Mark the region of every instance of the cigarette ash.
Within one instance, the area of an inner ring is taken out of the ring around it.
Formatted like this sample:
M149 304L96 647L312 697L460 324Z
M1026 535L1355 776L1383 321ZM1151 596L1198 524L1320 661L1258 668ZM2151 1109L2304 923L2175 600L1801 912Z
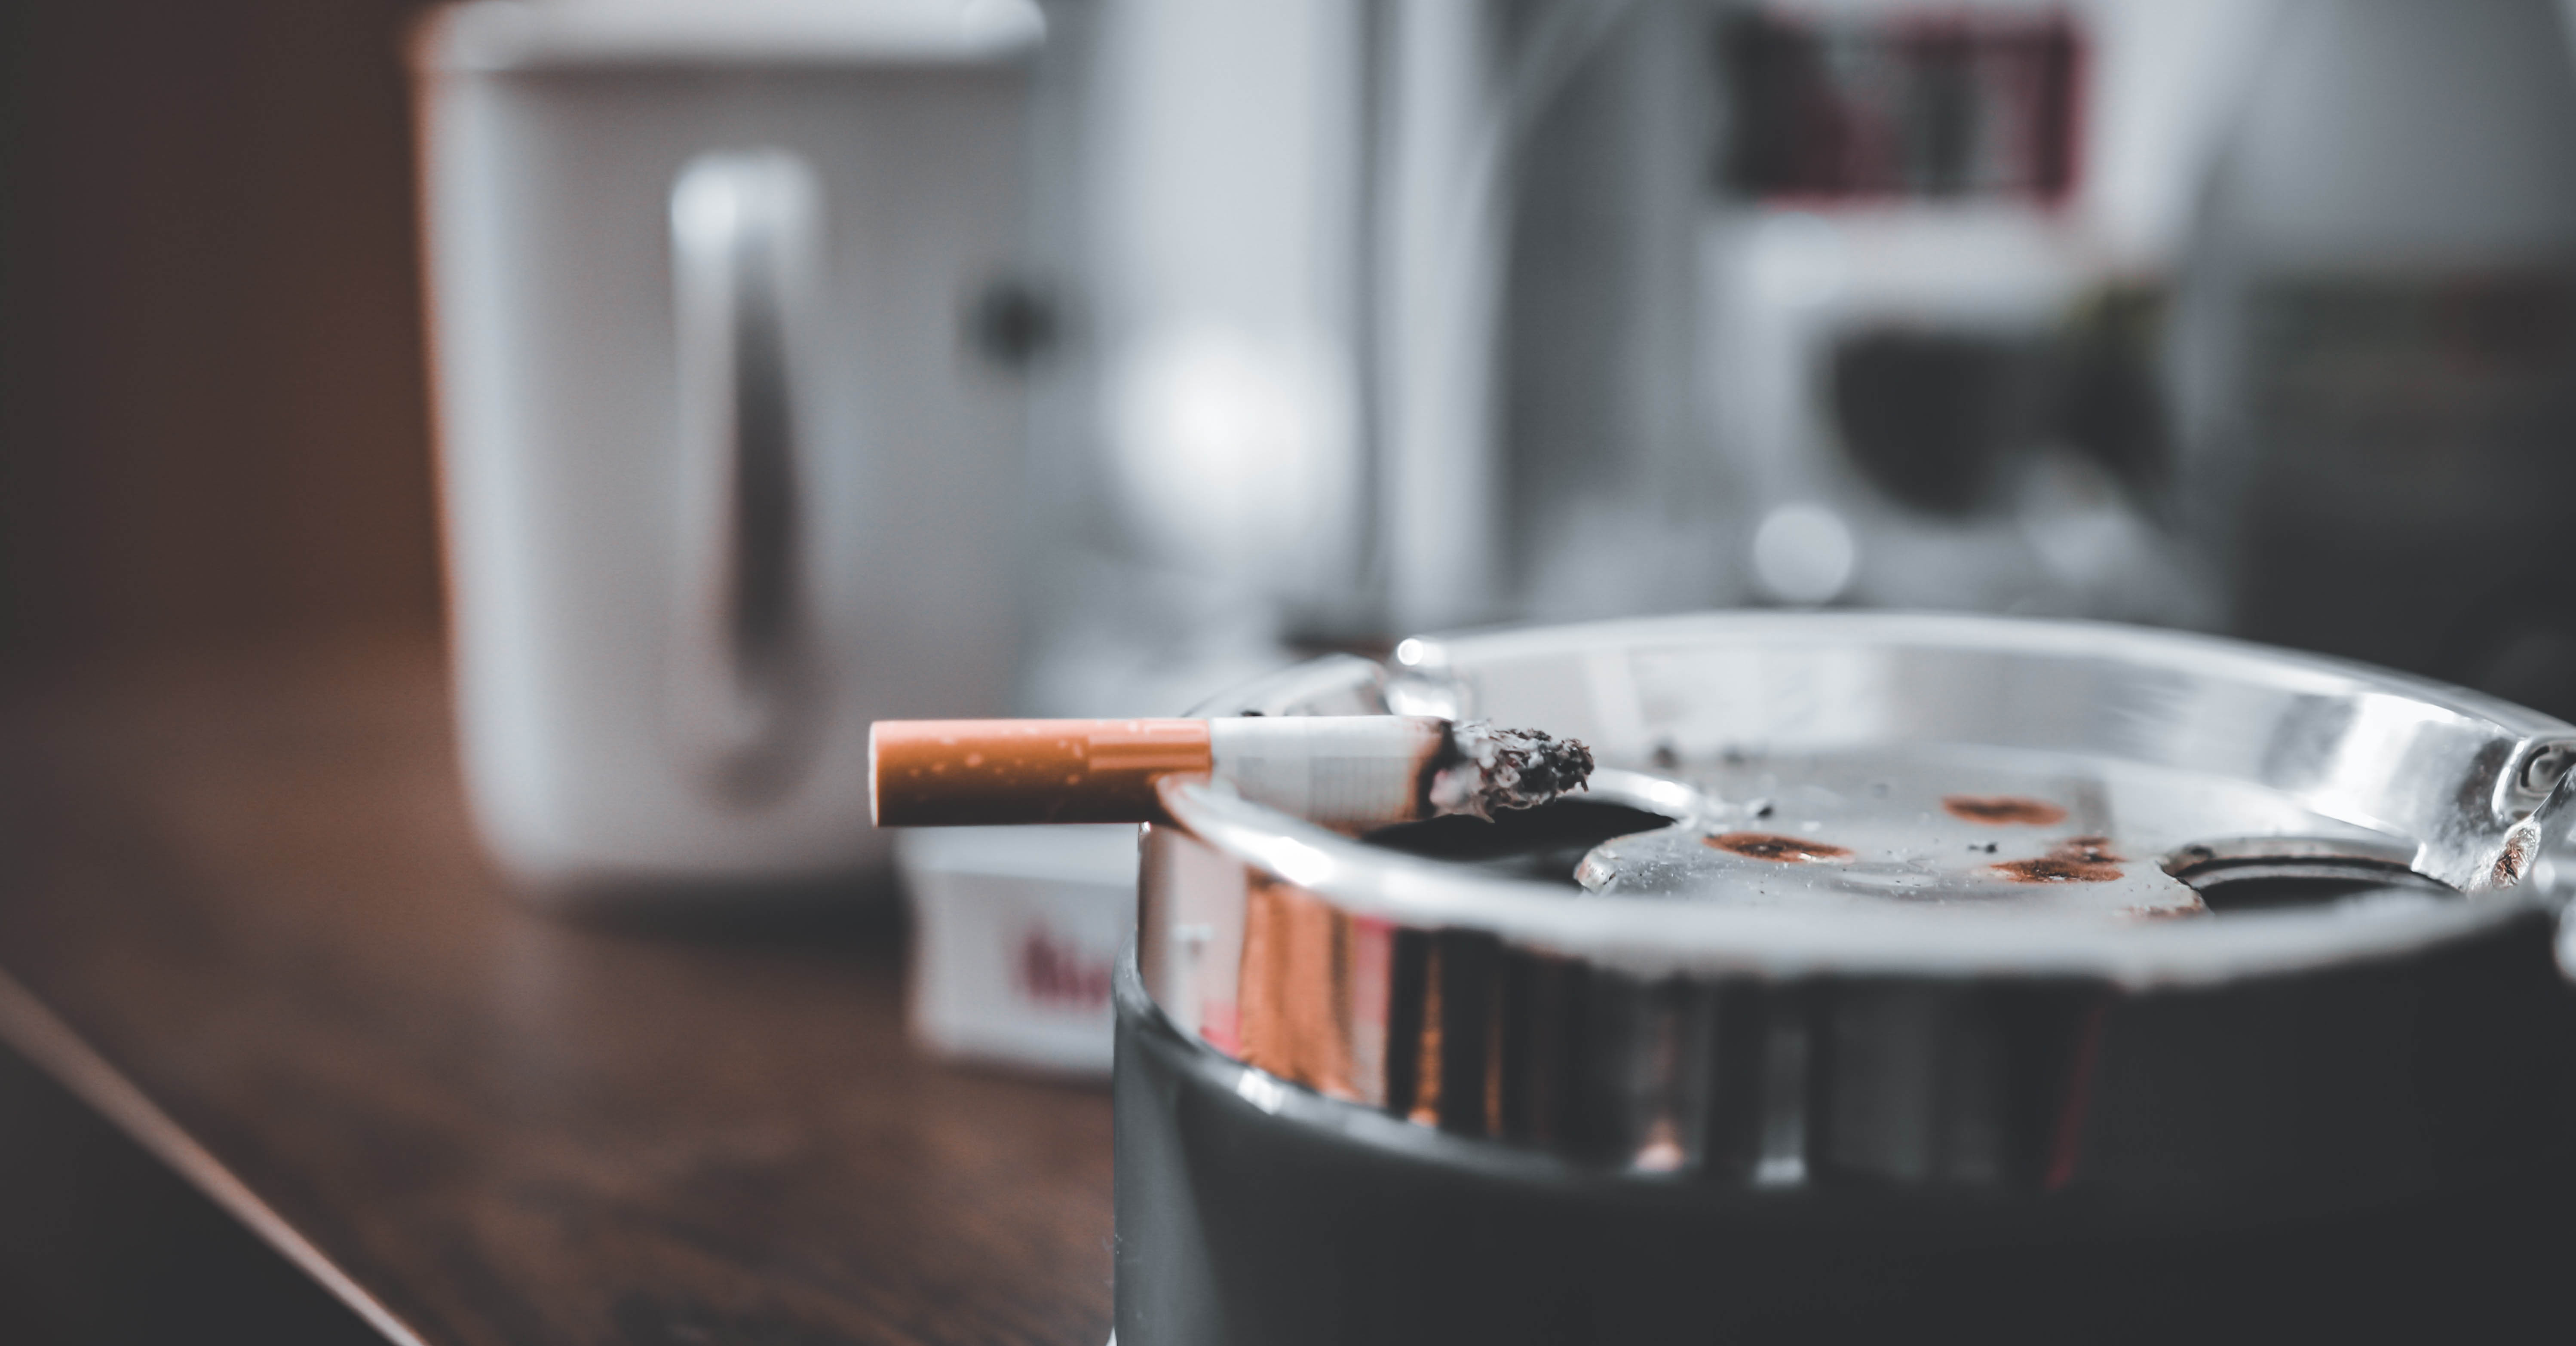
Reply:
M2295 799L2251 786L2136 763L1910 744L1819 754L1735 752L1693 759L1667 749L1650 759L1664 774L1611 771L1596 781L1588 745L1563 743L1564 759L1533 766L1494 738L1525 747L1557 741L1470 724L1448 750L1444 815L1369 832L1368 843L1523 881L1571 883L1572 893L1766 907L2048 911L2131 921L2204 917L2266 908L2441 901L2458 894L2413 872L2386 835L2316 815ZM1574 779L1585 793L1494 816L1478 790L1509 767L1513 796L1536 803L1539 789L1561 794Z
M1428 795L1436 813L1469 815L1490 820L1497 811L1533 808L1585 787L1595 765L1592 751L1578 739L1560 739L1534 730L1499 728L1480 720L1454 723L1447 754L1434 764Z
M2005 906L2127 917L2197 914L2205 909L2195 890L2151 863L2133 863L2106 829L2120 811L2106 782L2065 764L1978 762L1900 751L1825 758L1730 762L1688 774L1704 807L1671 828L1608 840L1577 865L1578 885L1604 895L1681 899L1738 906L1976 908ZM1788 830L1748 829L1745 824L1777 813ZM2155 826L2151 806L2132 825ZM1985 787L1977 793L1956 793L1962 783Z
M2222 906L2201 896L2205 881L2157 858L2211 837L2247 838L2225 906L2262 906L2283 875L2316 890L2308 869L2287 869L2281 858L2305 847L2340 854L2376 836L2313 813L2295 799L2260 787L2114 759L1941 744L1890 744L1815 752L1732 749L1668 753L1658 778L1678 788L1657 794L1682 814L1672 826L1605 840L1577 864L1576 881L1588 893L1742 906L1842 909L1899 905L1918 909L2047 911L2125 919L2201 916ZM1635 787L1615 772L1604 787L1613 799Z

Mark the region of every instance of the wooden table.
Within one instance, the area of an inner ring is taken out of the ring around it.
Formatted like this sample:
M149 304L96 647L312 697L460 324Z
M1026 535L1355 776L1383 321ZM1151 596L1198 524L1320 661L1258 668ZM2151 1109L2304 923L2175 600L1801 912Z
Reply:
M509 891L477 855L462 808L438 649L423 641L394 640L20 679L0 713L0 1036L396 1341L428 1343L1037 1343L1100 1346L1109 1320L1110 1116L1105 1090L977 1073L922 1058L901 1029L902 934L882 895L745 917L607 921L536 910Z

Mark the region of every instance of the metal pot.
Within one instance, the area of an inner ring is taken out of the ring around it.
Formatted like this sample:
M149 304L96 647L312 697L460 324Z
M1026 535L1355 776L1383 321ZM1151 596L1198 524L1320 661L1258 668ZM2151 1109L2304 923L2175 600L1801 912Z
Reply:
M1418 838L1340 836L1249 804L1202 780L1164 784L1172 825L1147 829L1138 943L1118 982L1118 1335L1124 1343L1701 1341L1944 1328L2047 1337L2457 1332L2537 1305L2568 1134L2572 1000L2556 963L2558 859L2576 727L2476 694L2367 667L2202 637L2104 626L1942 616L1745 614L1406 640L1392 662L1321 660L1220 699L1206 714L1476 714L1586 739L1603 765L1593 803L1499 825L1432 859ZM1740 876L1676 897L1586 891L1563 878L1586 844L1680 819L1685 842L1759 807L1825 841L1943 789L1945 772L1978 791L2017 780L2120 871L2177 875L2212 911L2153 921L1946 899L1939 883L1878 900L1747 901ZM1851 764L1896 763L1860 788Z

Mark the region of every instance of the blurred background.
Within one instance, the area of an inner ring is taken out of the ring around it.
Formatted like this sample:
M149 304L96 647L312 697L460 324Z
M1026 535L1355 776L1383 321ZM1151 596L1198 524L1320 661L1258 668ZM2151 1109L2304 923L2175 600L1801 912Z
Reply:
M293 3L10 4L0 12L0 259L0 380L0 573L10 659L314 635L358 628L435 631L439 602L420 306L415 175L399 36L416 5Z
M978 259L948 297L1025 399L1029 490L1009 526L1016 701L1088 709L1155 678L1185 697L1284 650L1375 641L1424 625L1757 603L1970 607L2184 623L2382 660L2566 709L2576 652L2548 542L2567 428L2565 256L2576 224L2576 109L2559 6L2539 0L2376 4L1338 3L1299 12L1101 0L1057 6L1028 69L1014 253ZM433 631L441 611L423 260L424 163L408 65L438 68L418 5L261 0L18 4L5 13L4 645L11 660L360 630ZM744 90L769 66L868 65L817 0L751 39L665 12L658 58L572 32L549 66L717 63ZM682 4L564 0L554 8L684 11ZM621 280L668 291L658 266Z

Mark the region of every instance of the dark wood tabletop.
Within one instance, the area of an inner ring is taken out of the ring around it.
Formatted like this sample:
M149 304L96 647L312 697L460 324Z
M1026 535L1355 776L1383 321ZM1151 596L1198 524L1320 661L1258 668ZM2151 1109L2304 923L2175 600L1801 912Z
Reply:
M855 890L832 901L616 918L545 910L509 890L476 851L463 810L439 651L426 641L392 639L22 677L0 711L0 1042L40 1067L393 1339L446 1346L552 1343L1035 1343L1100 1346L1110 1321L1110 1113L1105 1090L977 1072L924 1058L903 1035L901 928L885 894Z

